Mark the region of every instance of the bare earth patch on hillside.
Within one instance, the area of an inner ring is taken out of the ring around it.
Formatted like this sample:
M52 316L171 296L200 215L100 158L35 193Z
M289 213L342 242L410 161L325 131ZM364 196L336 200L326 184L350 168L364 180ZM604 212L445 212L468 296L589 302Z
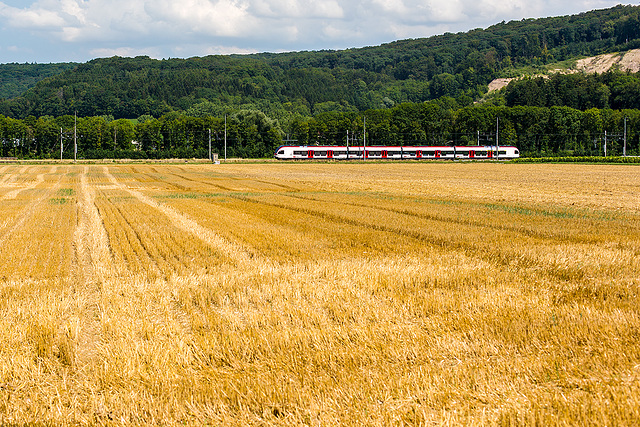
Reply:
M587 73L603 73L609 70L612 66L620 61L620 54L606 54L593 57L578 60L576 66L578 70L583 71Z
M490 82L488 88L489 92L497 91L505 87L513 80L515 79L512 78L501 78L493 80L491 83Z
M623 56L619 63L620 69L624 71L629 71L635 73L640 71L640 49L636 49L628 52Z
M577 72L594 73L601 74L610 70L612 67L617 66L621 71L640 72L640 49L634 49L622 54L621 53L605 54L578 60L574 69L554 69L550 73L560 73L569 74ZM515 78L500 78L492 81L488 86L488 91L492 92L500 90L508 85Z

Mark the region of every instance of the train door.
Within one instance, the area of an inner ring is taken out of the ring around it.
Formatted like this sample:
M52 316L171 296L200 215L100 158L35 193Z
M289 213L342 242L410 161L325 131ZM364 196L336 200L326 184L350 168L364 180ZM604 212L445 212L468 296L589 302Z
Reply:
M470 150L468 156L471 159L475 158L475 152L474 150Z
M308 153L308 158L310 158L310 159L314 157L314 152L313 150L309 150Z
M493 157L493 150L490 149L487 154L489 159L492 159Z
M383 159L387 159L388 157L388 151L386 150L382 150L382 157Z
M436 150L435 153L435 158L440 158L441 156L441 152L440 150Z
M327 153L327 158L329 159L333 159L333 152L332 150L328 150Z
M422 150L417 150L416 152L416 156L419 160L420 159L423 157L422 154Z

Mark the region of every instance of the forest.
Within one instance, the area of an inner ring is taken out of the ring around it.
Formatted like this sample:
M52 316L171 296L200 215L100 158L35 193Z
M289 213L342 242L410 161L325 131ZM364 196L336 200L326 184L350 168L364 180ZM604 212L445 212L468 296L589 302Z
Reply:
M50 77L58 75L65 71L74 69L77 65L73 63L39 64L33 64L27 63L23 64L13 63L7 64L0 64L0 99L11 99L20 96L27 90L36 85L38 82Z
M362 111L389 107L406 102L424 102L446 96L456 98L459 103L468 105L484 96L489 82L526 68L533 71L547 64L610 52L618 52L640 47L640 6L621 6L569 16L502 22L488 28L418 39L403 40L377 46L337 51L324 51L215 56L158 60L147 57L126 58L118 57L96 59L43 79L19 96L5 97L0 103L0 114L14 118L72 115L76 113L82 117L110 115L117 119L151 115L157 118L169 112L205 107L214 110L219 106L259 110L271 116L293 113L308 116L328 111Z
M638 153L640 75L614 69L601 75L578 73L536 77L545 65L608 52L621 52L640 47L640 6L618 6L571 16L503 22L484 29L340 51L273 53L156 60L148 57L96 59L82 64L0 64L0 120L1 156L25 158L53 158L73 156L73 130L78 141L78 155L85 158L206 157L210 140L215 152L224 150L225 131L229 157L270 157L277 146L284 143L313 144L341 144L362 141L366 121L366 140L372 144L492 144L498 133L501 144L516 144L526 156L597 155L622 153L626 134L627 154ZM525 73L531 77L516 79L498 94L487 95L487 83L498 77L516 77Z

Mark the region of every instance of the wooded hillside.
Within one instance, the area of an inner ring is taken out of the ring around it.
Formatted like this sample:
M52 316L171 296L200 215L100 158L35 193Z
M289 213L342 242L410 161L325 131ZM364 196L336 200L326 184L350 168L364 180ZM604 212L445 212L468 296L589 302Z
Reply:
M61 74L65 71L75 68L78 64L72 63L42 64L28 64L9 63L7 64L0 64L0 99L11 99L19 96L29 89L33 87L39 82L49 77Z
M209 139L215 152L224 151L225 117L229 157L270 157L282 142L305 144L344 144L349 136L351 144L362 143L365 117L368 144L442 145L495 144L498 131L500 143L518 146L524 156L576 156L640 154L640 75L613 69L601 75L579 73L534 77L546 65L590 55L640 48L640 7L619 6L574 16L501 23L487 29L391 43L375 47L337 51L221 56L199 58L156 60L146 57L97 59L84 64L52 64L47 72L57 75L44 79L19 97L0 102L0 155L24 158L59 158L62 143L64 157L72 157L73 115L77 111L78 156L90 158L131 157L139 158L206 157ZM486 97L487 83L497 77L513 76L527 69L533 77L514 80L499 94ZM15 75L30 75L28 66L7 65L0 70L22 70Z
M82 116L111 115L115 118L136 118L142 115L160 116L170 111L189 111L193 114L220 114L221 106L260 110L271 116L287 113L298 113L306 116L327 111L362 111L374 108L387 108L402 102L423 102L445 96L456 98L461 105L467 105L485 95L490 80L514 72L515 67L535 67L572 58L640 47L640 6L618 6L572 16L504 22L486 29L413 40L405 40L374 47L336 51L220 56L199 58L155 60L147 57L97 59L42 81L19 97L0 103L0 113L13 118L48 115L55 116L77 113Z

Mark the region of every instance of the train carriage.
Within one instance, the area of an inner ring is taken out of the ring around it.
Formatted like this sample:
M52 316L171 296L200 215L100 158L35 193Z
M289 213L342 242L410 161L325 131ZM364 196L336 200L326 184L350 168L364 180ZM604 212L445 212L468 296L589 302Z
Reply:
M300 160L323 159L346 160L371 159L388 160L483 160L489 159L504 160L519 158L519 150L513 146L375 146L300 146L282 145L276 151L274 157L281 160Z

